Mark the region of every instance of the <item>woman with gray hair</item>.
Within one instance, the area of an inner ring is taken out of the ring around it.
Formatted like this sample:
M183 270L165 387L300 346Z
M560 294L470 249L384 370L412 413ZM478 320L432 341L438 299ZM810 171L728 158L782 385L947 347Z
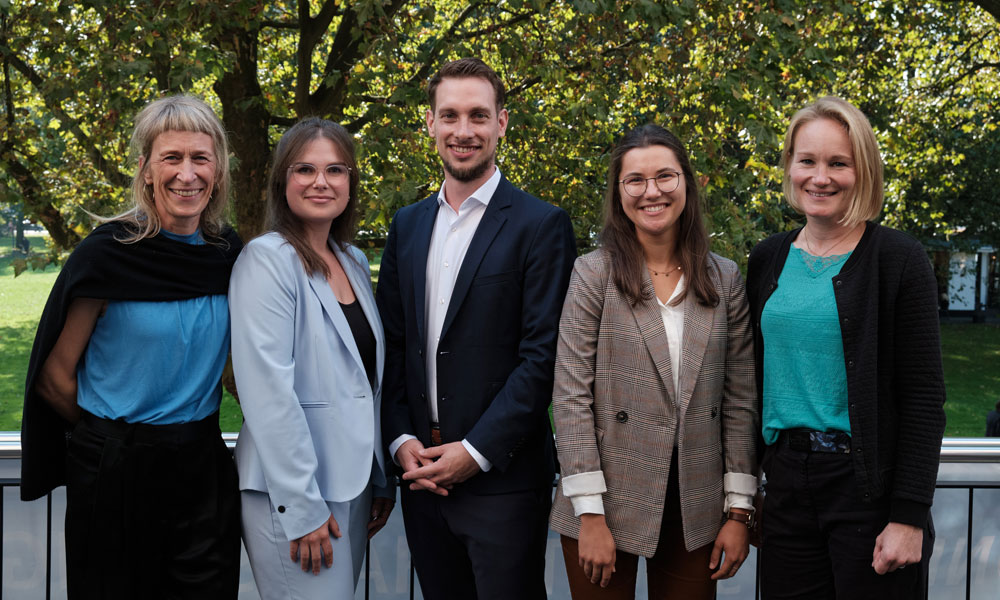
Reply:
M109 219L78 245L59 274L43 313L29 363L22 426L22 500L32 500L65 483L67 487L66 542L68 598L237 598L240 552L237 474L219 431L220 381L229 350L228 277L243 243L222 221L229 185L227 140L219 119L202 100L189 96L170 96L152 102L138 114L131 142L138 166L132 186L133 209Z

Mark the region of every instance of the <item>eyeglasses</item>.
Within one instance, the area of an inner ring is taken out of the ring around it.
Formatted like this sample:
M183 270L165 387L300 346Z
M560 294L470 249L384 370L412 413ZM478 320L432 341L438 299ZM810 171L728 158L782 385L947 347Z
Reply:
M315 165L307 163L297 163L290 166L288 170L295 182L300 185L310 185L317 181L319 170ZM337 164L332 164L326 166L323 170L324 177L327 183L333 185L337 185L343 183L345 179L349 177L351 169L345 165Z
M629 176L618 182L623 185L624 190L630 197L637 198L643 196L646 192L648 188L648 181L653 180L658 190L664 194L674 192L678 187L682 173L671 171L663 171L655 177L647 178L636 175Z

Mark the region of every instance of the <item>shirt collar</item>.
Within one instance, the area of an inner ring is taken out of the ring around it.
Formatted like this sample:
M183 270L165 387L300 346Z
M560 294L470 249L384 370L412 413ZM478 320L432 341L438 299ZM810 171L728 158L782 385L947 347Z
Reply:
M496 166L492 176L468 197L465 201L474 200L478 202L487 207L499 184L501 179L501 174L498 166ZM446 204L445 193L445 183L443 181L438 194L438 201L439 207Z

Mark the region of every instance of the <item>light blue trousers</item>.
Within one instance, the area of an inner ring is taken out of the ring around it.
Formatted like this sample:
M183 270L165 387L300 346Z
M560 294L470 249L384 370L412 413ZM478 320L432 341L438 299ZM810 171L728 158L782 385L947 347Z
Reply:
M372 490L370 485L361 495L348 502L327 502L331 513L335 517L342 534L342 538L331 538L333 550L333 564L332 568L321 567L319 575L314 575L312 570L302 571L300 563L290 560L289 543L277 518L277 512L266 493L247 490L241 492L243 538L249 558L255 582L262 600L310 600L314 599L353 600L364 558L372 498Z

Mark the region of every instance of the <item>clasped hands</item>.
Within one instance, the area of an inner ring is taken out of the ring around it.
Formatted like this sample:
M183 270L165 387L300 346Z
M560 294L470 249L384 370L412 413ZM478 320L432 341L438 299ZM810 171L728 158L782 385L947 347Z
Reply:
M461 442L453 442L427 448L417 439L409 439L397 449L396 460L405 472L401 478L409 483L409 490L425 490L446 497L454 485L468 479L480 471L480 467Z

